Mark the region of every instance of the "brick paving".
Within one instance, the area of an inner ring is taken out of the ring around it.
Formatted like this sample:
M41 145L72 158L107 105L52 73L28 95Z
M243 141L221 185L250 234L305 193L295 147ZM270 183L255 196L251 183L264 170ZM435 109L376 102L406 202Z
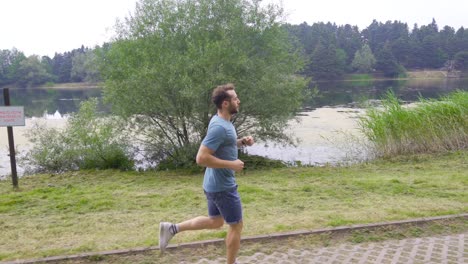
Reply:
M263 263L295 264L300 263L340 264L345 263L368 264L400 264L468 264L468 251L466 245L468 245L468 232L465 233L452 235L394 240L389 240L381 242L373 242L358 244L345 243L336 246L324 247L313 249L289 249L283 252L274 252L270 254L256 253L251 256L242 256L237 259L238 264ZM219 258L215 260L201 259L195 264L219 264L227 262L225 258Z
M356 244L350 243L344 243L326 247L316 247L296 248L286 247L270 254L258 252L250 256L241 256L237 259L239 264L257 263L261 264L278 263L294 263L341 264L345 263L370 264L387 264L468 264L468 231L464 231L458 234L403 239L399 240L389 240ZM307 235L328 233L347 232L359 230L371 230L384 227L426 224L432 222L444 221L454 219L468 219L468 213L463 214L382 223L348 226L305 231L300 231L243 238L243 240L261 244L264 239L276 239L292 237L299 235ZM158 250L158 247L148 247L112 251L85 253L77 255L59 256L36 259L0 262L2 264L18 264L55 263L89 263L85 261L95 256L111 256L139 254ZM179 248L195 248L210 245L224 245L224 239L217 239L176 245L169 245L168 249L175 250ZM198 261L180 262L180 264L218 264L227 262L225 258L221 257L213 260L202 258ZM150 260L144 263L152 263Z

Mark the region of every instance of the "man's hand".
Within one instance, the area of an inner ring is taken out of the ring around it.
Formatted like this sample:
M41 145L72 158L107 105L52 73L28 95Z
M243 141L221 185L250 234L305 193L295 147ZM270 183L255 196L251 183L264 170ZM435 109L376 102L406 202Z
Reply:
M241 140L241 144L245 146L252 146L254 144L254 140L252 136L245 136L247 137L243 137Z
M232 165L231 169L237 172L241 172L244 168L244 162L238 159L234 161L232 161Z

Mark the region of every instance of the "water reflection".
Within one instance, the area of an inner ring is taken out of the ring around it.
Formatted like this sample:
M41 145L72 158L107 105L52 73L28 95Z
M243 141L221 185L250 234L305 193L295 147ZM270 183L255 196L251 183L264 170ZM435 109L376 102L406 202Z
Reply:
M327 82L312 82L310 86L312 88L317 87L319 92L317 97L306 99L305 106L316 108L326 106L348 105L355 102L363 102L370 99L381 99L389 90L393 90L402 100L409 101L415 101L421 96L425 98L438 98L442 95L445 95L457 89L468 90L468 79L458 79L448 78L446 79L419 79L397 80L379 80L375 81L371 80L351 81ZM81 102L93 97L101 98L102 94L102 89L98 87L94 86L85 88L60 89L54 88L45 89L41 88L19 89L10 89L10 97L11 105L24 106L26 117L40 117L45 113L52 114L57 111L63 114L69 114L77 111ZM105 111L108 109L100 103L99 110ZM0 97L0 105L4 105L3 97Z
M428 98L438 98L458 89L463 90L468 90L468 79L461 79L447 78L445 79L419 79L397 80L374 80L351 81L329 82L312 82L310 86L312 88L316 87L319 92L317 97L309 99L306 103L307 106L319 107L328 106L347 105L356 102L363 102L370 99L381 99L387 92L391 90L402 100L411 102L419 99L419 97Z
M41 117L45 114L43 113L52 114L57 111L62 114L68 114L76 112L79 108L80 102L93 97L101 98L102 89L98 88L64 89L44 89L40 88L20 89L15 88L15 89L10 88L9 91L11 105L24 106L26 117ZM4 105L3 95L0 99L0 105Z

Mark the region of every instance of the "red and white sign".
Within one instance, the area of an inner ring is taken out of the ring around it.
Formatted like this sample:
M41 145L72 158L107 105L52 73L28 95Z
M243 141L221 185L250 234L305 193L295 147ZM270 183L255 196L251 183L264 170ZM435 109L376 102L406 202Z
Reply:
M0 108L0 127L15 126L25 126L24 107L22 106L3 106L1 107Z

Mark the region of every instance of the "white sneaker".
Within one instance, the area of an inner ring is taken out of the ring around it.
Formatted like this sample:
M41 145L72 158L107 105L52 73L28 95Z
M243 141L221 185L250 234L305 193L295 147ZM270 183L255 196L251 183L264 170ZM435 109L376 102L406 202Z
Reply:
M170 240L171 240L174 235L174 234L170 232L170 228L172 224L173 223L165 222L161 222L159 228L159 247L161 251L164 251L168 245Z

